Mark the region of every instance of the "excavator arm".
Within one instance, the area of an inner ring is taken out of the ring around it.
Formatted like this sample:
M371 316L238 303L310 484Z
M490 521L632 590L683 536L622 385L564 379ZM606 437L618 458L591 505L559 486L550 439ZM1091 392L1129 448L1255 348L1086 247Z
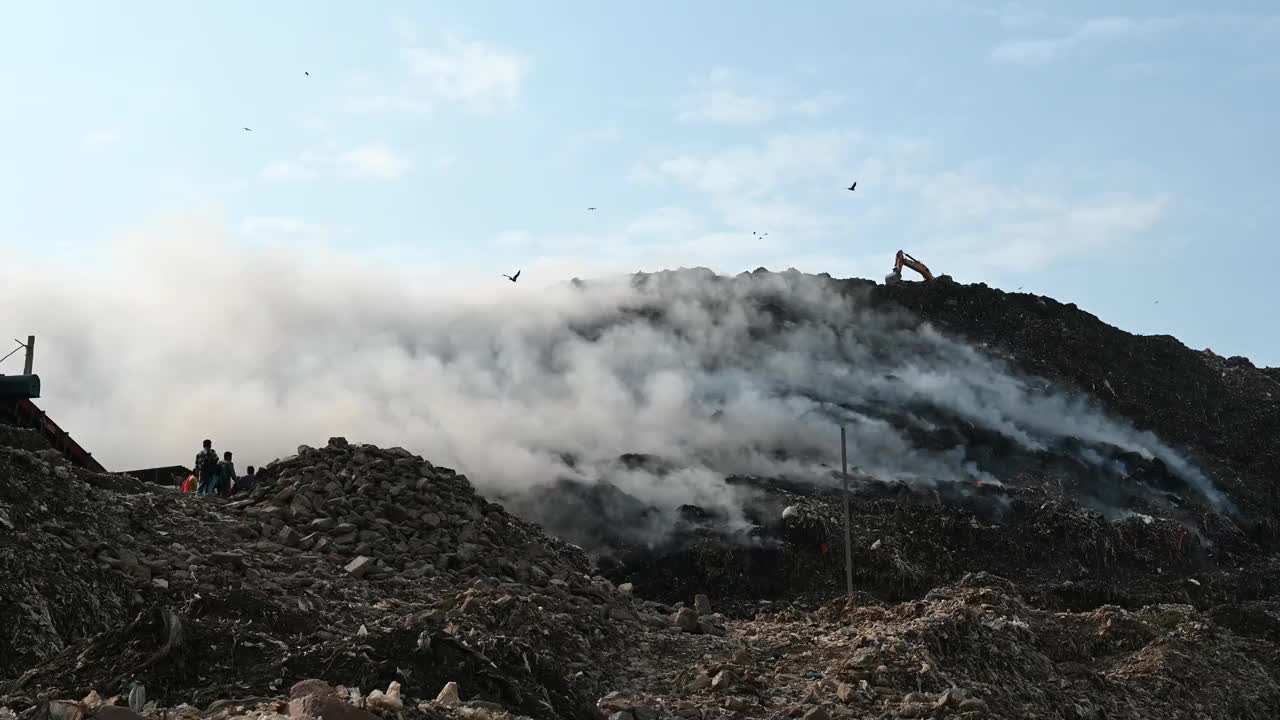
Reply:
M886 283L893 283L901 280L901 271L904 266L909 268L920 274L926 282L934 280L934 276L926 265L903 251L898 249L895 259L894 267L892 273L886 277Z

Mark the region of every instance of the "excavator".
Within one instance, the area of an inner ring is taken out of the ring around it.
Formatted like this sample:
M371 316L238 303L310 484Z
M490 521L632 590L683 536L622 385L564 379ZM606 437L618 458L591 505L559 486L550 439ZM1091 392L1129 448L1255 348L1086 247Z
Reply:
M916 259L902 250L897 250L893 271L884 278L887 285L896 283L902 281L901 271L904 266L913 269L923 277L924 281L928 282L934 280L934 276L925 264Z

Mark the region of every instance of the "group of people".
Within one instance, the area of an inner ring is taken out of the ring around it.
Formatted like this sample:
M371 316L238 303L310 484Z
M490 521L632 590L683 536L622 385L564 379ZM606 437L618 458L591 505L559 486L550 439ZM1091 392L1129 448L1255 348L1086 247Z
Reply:
M182 484L181 490L185 493L194 492L200 495L218 495L224 497L230 497L235 494L251 491L256 481L256 473L253 466L247 466L247 475L241 476L236 475L232 452L225 451L220 461L210 439L204 439L203 448L197 455L192 473L186 477Z

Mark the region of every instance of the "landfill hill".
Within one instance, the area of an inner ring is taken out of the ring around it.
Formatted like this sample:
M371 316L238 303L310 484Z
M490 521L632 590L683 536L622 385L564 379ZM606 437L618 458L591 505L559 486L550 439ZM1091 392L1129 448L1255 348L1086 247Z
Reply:
M1043 387L1099 414L1120 419L1174 447L1186 464L1182 468L1089 438L1072 438L1033 451L922 398L910 406L856 408L908 431L913 451L963 447L965 462L991 472L998 483L944 483L923 487L878 479L855 468L851 500L854 585L890 602L922 596L941 582L956 581L969 571L1018 576L1020 588L1044 608L1087 611L1107 602L1132 608L1173 598L1205 609L1226 601L1262 601L1280 590L1280 565L1276 564L1280 509L1275 470L1280 466L1280 385L1273 369L1257 368L1246 359L1190 350L1169 336L1136 336L1105 324L1097 317L1051 298L953 282L944 276L933 282L890 284L817 277L849 300L853 312L874 312L892 319L892 329L872 339L889 345L929 326L1008 366L1009 373L1031 388ZM721 511L689 505L667 513L611 485L564 482L510 502L551 530L594 551L606 575L617 582L632 580L643 595L669 603L702 591L726 599L725 610L751 613L760 599L824 598L844 586L842 500L837 483L790 482L778 477L729 476L723 482L739 494L752 527L745 531ZM784 294L756 296L765 328L832 322ZM661 469L667 459L637 454L619 459L626 464ZM636 276L635 283L661 285L697 271ZM641 308L647 322L664 323L662 308ZM647 526L672 526L656 545ZM1187 475L1202 475L1210 492L1187 482ZM778 275L808 282L815 278L790 272ZM1101 464L1081 462L1086 455L1105 459ZM735 282L706 274L706 282ZM931 428L918 428L923 415Z
M859 476L852 501L855 595L845 599L839 485L752 476L726 477L746 501L750 531L702 507L684 506L673 531L658 547L636 544L621 522L650 520L654 509L607 486L543 488L553 504L625 516L589 526L590 553L555 536L578 540L566 515L534 507L552 534L512 512L528 498L491 502L463 476L401 448L383 449L338 438L270 464L248 498L198 498L121 476L78 469L28 430L0 427L0 705L25 718L343 718L808 718L1272 718L1280 704L1280 599L1274 482L1280 414L1274 371L1183 347L1171 338L1136 338L1056 300L948 282L893 285L822 279L907 328L925 321L1028 376L1046 379L1175 445L1224 492L1226 507L1188 486L1184 471L1089 440L1028 452L934 411L920 447L962 441L974 460L1001 470L996 484L916 486ZM774 297L766 314L779 322L800 322L785 297ZM636 453L624 462L661 467L662 460ZM1103 465L1081 465L1072 458L1103 454Z

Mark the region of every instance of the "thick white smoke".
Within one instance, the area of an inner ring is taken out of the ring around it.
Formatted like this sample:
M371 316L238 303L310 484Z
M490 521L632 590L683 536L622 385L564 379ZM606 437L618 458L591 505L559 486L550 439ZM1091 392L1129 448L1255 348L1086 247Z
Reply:
M153 239L126 244L99 271L70 274L34 261L0 268L0 329L38 336L37 366L46 390L42 406L112 470L191 462L202 438L211 437L217 451L233 450L240 465L260 464L336 434L383 445L401 445L468 474L481 491L521 490L565 476L593 480L605 472L624 491L658 505L731 505L721 478L730 473L822 478L839 460L837 420L848 423L851 465L882 479L921 483L1000 481L966 460L963 447L921 448L902 430L904 422L926 431L942 416L1004 436L1026 449L1041 449L1071 435L1161 459L1214 502L1221 500L1211 483L1157 438L1013 375L998 362L941 334L839 296L818 278L796 274L719 278L701 270L655 276L639 287L628 277L538 288L536 275L513 286L495 275L439 287L405 272L374 270L333 255L292 255L235 247L214 234L171 244ZM647 471L617 469L618 456L647 452L677 468L659 480Z

